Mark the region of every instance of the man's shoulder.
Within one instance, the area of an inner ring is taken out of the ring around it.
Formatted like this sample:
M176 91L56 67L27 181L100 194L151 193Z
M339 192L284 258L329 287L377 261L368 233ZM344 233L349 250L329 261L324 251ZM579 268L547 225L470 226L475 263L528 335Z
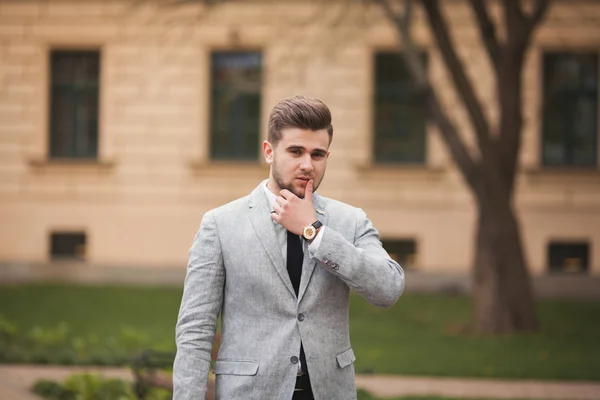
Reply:
M236 199L215 208L211 209L206 212L206 215L211 215L217 218L225 216L231 216L235 217L240 213L248 209L248 205L249 195Z
M318 203L330 213L351 214L355 215L360 212L360 208L354 206L339 200L334 199L319 195Z

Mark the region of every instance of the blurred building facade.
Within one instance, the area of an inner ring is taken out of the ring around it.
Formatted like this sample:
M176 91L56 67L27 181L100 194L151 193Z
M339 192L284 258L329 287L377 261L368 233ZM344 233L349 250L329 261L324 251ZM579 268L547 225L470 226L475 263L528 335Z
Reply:
M335 130L328 170L319 192L363 208L379 230L384 244L404 266L428 272L468 271L473 253L475 210L473 200L432 124L427 124L400 58L395 31L377 8L365 9L360 3L303 1L232 1L209 9L197 4L170 6L168 1L103 0L0 0L0 263L49 264L77 259L92 268L100 266L123 267L185 268L188 250L204 212L250 192L269 173L260 153L270 108L283 98L295 94L315 95L331 107ZM532 272L539 276L555 270L600 275L599 65L600 39L600 2L560 2L554 5L533 40L524 71L524 129L516 201L527 258ZM460 55L491 120L497 119L494 95L495 83L467 2L453 1L444 5ZM423 53L431 81L468 142L472 143L469 123L419 9L415 16L414 36Z

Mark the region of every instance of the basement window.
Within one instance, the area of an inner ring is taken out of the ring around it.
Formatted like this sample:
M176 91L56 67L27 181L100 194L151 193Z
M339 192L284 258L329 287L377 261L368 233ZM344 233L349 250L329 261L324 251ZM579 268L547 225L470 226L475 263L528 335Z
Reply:
M548 244L548 261L550 273L551 272L578 273L587 272L589 268L590 251L588 241L576 242L553 241Z
M404 239L400 240L396 239L383 239L382 244L384 248L388 253L390 257L400 264L403 269L414 269L417 265L417 244L415 239Z
M56 260L84 260L85 258L87 238L85 232L52 232L50 236L50 241L51 259Z

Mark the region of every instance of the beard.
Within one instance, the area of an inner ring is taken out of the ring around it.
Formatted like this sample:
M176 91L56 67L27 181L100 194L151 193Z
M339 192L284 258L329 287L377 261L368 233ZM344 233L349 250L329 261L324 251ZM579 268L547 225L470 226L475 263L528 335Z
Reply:
M286 189L288 190L298 197L304 200L305 194L305 188L299 188L294 186L294 182L295 178L289 182L285 182L284 177L278 172L277 164L274 159L272 167L272 173L274 181L281 190ZM317 183L317 179L311 175L311 177L313 180L313 192L316 192L321 182L322 178Z

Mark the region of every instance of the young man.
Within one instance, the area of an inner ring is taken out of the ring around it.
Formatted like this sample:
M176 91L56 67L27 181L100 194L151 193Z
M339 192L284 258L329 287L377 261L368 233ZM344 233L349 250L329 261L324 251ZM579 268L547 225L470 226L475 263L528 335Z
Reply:
M204 400L207 387L211 350L219 312L222 318L220 351L213 370L216 377L216 398L225 400L356 399L354 356L349 337L348 314L349 293L351 288L377 307L392 307L404 289L404 271L382 248L377 231L362 210L315 194L325 174L333 132L329 108L317 99L296 96L284 100L275 106L269 118L268 140L263 143L263 154L270 167L270 176L249 195L206 213L190 249L187 273L176 329L177 354L174 365L174 400Z

